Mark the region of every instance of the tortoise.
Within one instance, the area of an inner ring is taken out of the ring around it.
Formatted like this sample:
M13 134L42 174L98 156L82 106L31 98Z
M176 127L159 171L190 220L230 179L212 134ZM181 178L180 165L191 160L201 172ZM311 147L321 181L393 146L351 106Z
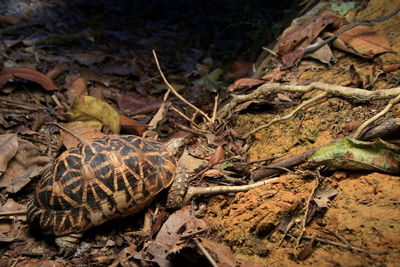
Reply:
M28 206L27 218L31 227L38 227L45 234L51 234L55 235L60 254L70 255L75 251L78 241L86 230L94 226L99 225L111 220L135 214L147 207L159 192L171 185L179 168L173 152L164 144L131 135L124 136L116 135L111 135L104 137L91 139L65 151L46 169L36 187L34 198Z

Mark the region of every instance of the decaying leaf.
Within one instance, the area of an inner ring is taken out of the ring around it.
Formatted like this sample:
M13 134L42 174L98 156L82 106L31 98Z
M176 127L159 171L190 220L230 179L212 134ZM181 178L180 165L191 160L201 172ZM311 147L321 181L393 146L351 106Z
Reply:
M10 160L14 157L17 152L18 146L18 141L17 134L2 134L4 135L0 135L0 176L2 175L7 168L7 166Z
M61 135L61 138L64 145L67 149L77 146L80 142L77 138L71 135L71 133L75 134L75 135L84 140L94 138L100 137L104 137L106 135L105 134L91 127L87 124L81 121L74 121L76 122L72 122L61 124L64 128L68 130L68 132L65 131L61 129L60 131Z
M106 133L110 131L115 134L119 133L120 129L120 120L119 115L115 109L112 106L105 102L96 98L89 96L80 96L74 100L70 111L66 114L69 120L74 121L82 121L88 124L92 127L98 130L102 130Z
M129 113L129 115L149 114L159 109L163 103L163 101L159 99L149 98L148 97L136 96L120 91L116 91L116 101L119 109L124 112Z
M241 88L257 86L258 85L265 83L265 81L259 79L251 78L244 78L237 80L227 88L229 91L233 91Z
M340 14L339 15L343 16L345 15L351 10L355 8L357 3L355 2L347 2L339 3L331 2L330 5L331 5L331 9L336 12Z
M305 57L309 58L313 58L320 61L321 62L327 64L329 64L333 57L333 55L332 51L328 45L325 45L323 46L317 50L311 53L307 54L306 55ZM317 43L323 42L323 39L322 39L318 37L316 40L316 44Z
M328 204L332 198L333 198L337 195L338 191L337 190L332 188L327 188L329 189L322 189L324 190L318 189L316 191L313 200L317 205L320 208L328 208Z
M327 26L331 25L335 28L339 28L344 22L343 20L335 16L315 16L297 28L293 28L289 30L284 32L276 48L275 47L275 52L282 56L298 48L304 48L313 42L319 35Z
M72 98L75 98L80 96L85 92L87 91L87 80L83 77L81 77L74 75L72 76L71 76L66 84L67 91L66 94Z
M125 132L125 133L134 134L141 136L146 129L147 129L147 125L138 121L122 115L120 115L121 130Z
M155 241L166 245L172 249L176 245L182 242L181 239L184 236L188 237L192 234L200 233L207 229L207 224L202 220L197 218L191 214L191 206L186 206L181 209L173 213L164 224L157 235Z
M210 252L210 254L214 256L214 260L220 265L218 266L232 267L237 266L236 258L234 256L231 250L228 246L218 243L202 237L199 238L199 239L204 247L205 248Z
M220 168L222 162L225 158L225 152L221 144L220 146L218 146L214 153L211 156L209 160L208 165L213 167L214 168L219 169L219 166Z
M7 169L4 173L0 178L0 187L6 187L6 191L12 193L16 193L28 183L32 178L42 174L46 165L50 162L50 158L43 156L41 156L38 147L27 141L19 138L18 143L18 150L16 154L9 163Z
M378 139L373 142L365 142L352 139L345 139L338 142L324 146L317 151L310 157L309 161L314 162L332 167L336 169L363 170L379 171L393 173L400 173L400 151L398 147Z
M36 70L29 68L17 67L15 68L3 68L0 72L0 87L4 87L2 86L8 81L16 78L31 81L39 84L45 89L49 91L58 90L60 89L44 74Z
M372 27L360 25L349 30L340 35L333 41L333 45L337 48L356 55L360 56L364 58L372 58L377 55L388 52L392 51L390 43L388 39L382 34L374 31Z

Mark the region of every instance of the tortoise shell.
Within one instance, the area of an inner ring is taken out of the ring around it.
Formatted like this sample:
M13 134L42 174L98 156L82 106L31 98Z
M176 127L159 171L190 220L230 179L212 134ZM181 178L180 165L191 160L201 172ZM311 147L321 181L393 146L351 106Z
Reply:
M144 139L136 136L122 136L112 135L101 138L96 138L67 150L59 156L51 166L47 169L36 187L34 199L28 207L28 220L31 225L37 225L46 234L53 234L57 236L83 232L93 226L101 224L112 219L119 218L134 214L145 208L159 192L171 184L175 174L177 163L172 153L161 143Z

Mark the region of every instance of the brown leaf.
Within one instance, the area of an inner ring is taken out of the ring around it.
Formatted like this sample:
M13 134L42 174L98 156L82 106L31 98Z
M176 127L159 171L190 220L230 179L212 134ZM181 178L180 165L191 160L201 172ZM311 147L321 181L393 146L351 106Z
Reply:
M70 134L72 133L84 140L90 139L92 138L103 137L106 135L105 134L91 127L87 124L81 121L74 121L76 122L72 122L61 124L64 128L68 130L70 132L67 132L61 129L60 131L61 135L61 138L64 145L67 149L74 147L76 147L80 142L77 138Z
M180 240L184 236L189 236L196 233L201 232L207 229L207 224L202 220L197 218L193 215L191 215L191 206L186 206L181 209L173 213L164 224L157 235L155 241L168 246L168 247L173 248Z
M198 238L201 242L201 243L208 251L212 252L213 258L217 261L218 265L219 266L230 267L237 266L236 259L233 254L231 250L228 246L218 243L202 237Z
M80 96L86 92L87 90L87 80L83 77L81 77L74 75L72 76L71 76L66 84L66 86L67 90L66 95L70 96L71 98L75 98Z
M121 76L125 76L133 73L134 72L134 68L133 67L123 66L104 66L100 68L100 72L104 74L113 74Z
M279 68L275 68L270 72L262 77L263 80L271 82L276 82L281 80L282 76L286 73L285 71L281 71Z
M247 75L251 70L252 64L243 60L237 60L230 66L229 71L230 75L235 78L239 78Z
M121 130L126 134L128 133L131 134L135 134L141 136L146 129L147 129L147 125L136 120L130 118L123 115L120 115Z
M135 115L152 113L160 108L163 102L162 100L157 99L153 99L145 97L135 96L118 90L116 99L118 107L121 111L128 113L132 116Z
M201 166L205 166L207 163L207 161L202 159L201 159L191 156L186 148L179 159L179 163L183 165L186 169L188 173L194 172L195 170Z
M32 178L42 174L46 165L50 162L50 158L40 155L40 152L38 148L30 142L19 138L18 143L19 143L18 150L16 154L13 159L9 163L7 169L4 173L0 178L0 187L6 187L6 191L10 193L16 193L28 183Z
M222 146L218 146L214 153L211 156L209 160L208 165L213 167L214 168L219 169L219 168L221 164L221 160L222 162L225 158L225 152Z
M349 68L350 84L347 86L351 87L358 88L363 88L363 82L360 75L356 70L353 64L351 64Z
M69 67L65 64L61 63L59 64L57 64L53 69L49 71L46 75L49 79L53 80L58 77L61 73L65 72L68 68Z
M307 54L306 55L305 57L309 58L313 58L318 60L323 63L328 64L329 64L333 57L333 55L332 51L328 45L324 45L317 50L311 53ZM319 42L323 42L323 39L318 37L316 40L317 44Z
M9 80L17 78L31 81L39 84L45 89L49 91L55 90L59 90L60 89L56 86L54 84L47 76L42 73L30 68L16 67L18 68L3 68L0 72L0 87L4 87L2 86Z
M246 87L251 87L265 83L265 81L259 79L249 78L244 78L237 80L232 84L228 87L229 92L230 91L234 91L234 90Z
M345 21L335 16L314 16L309 20L298 27L292 28L284 32L282 36L275 49L276 53L282 56L298 48L304 48L311 44L327 26L332 25L336 29L343 25L344 22Z
M333 43L334 46L345 51L358 55L365 58L372 58L376 55L392 51L389 40L382 34L374 31L372 27L366 26L361 25L353 28L347 31L340 35L336 39Z
M217 169L212 169L208 170L203 174L201 178L208 177L214 178L217 177L223 176L223 172Z
M0 135L0 176L2 175L7 168L7 166L10 160L14 157L17 152L18 146L18 141L17 134L2 134L4 135Z
M282 57L282 65L280 69L281 70L285 70L293 66L294 66L303 58L304 54L304 49L301 48L294 51L290 52L286 54Z
M400 64L392 64L388 65L384 65L382 70L385 72L392 72L397 70L400 69Z

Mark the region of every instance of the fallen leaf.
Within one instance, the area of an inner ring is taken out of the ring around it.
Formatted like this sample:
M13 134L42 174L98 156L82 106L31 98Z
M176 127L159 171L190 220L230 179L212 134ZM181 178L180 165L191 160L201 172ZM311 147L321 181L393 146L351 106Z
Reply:
M355 9L357 3L355 2L347 2L339 3L331 2L330 5L331 5L331 9L336 12L340 14L339 15L343 16L347 14L350 10Z
M400 64L392 64L388 65L384 65L382 69L385 72L392 72L397 70L400 69Z
M311 53L306 54L305 58L312 58L317 60L323 63L328 64L330 63L333 57L333 55L332 51L328 45L324 45L317 50ZM323 39L318 37L316 40L316 43L323 42Z
M392 51L389 40L382 34L374 31L372 27L360 25L353 28L347 31L340 35L333 41L333 45L337 48L356 55L366 58L372 58L376 55Z
M129 114L131 116L142 114L149 114L159 109L163 103L163 101L158 99L154 99L140 96L136 96L120 91L116 91L116 101L119 109L124 112Z
M50 162L50 158L41 155L38 147L27 141L19 138L18 143L18 149L16 154L9 163L7 169L4 173L0 178L0 187L6 187L6 191L10 193L17 193L21 189L34 177L38 176L42 174L46 165Z
M14 157L17 152L18 146L18 141L17 134L4 134L0 135L0 176L2 175L7 168L7 166L10 160Z
M252 65L251 63L243 60L236 60L229 68L229 72L230 76L236 79L241 77L245 76L251 71Z
M61 73L65 72L68 68L69 67L65 64L61 63L59 64L57 64L53 69L49 71L46 75L50 80L53 80L58 77Z
M281 71L280 68L276 68L274 69L262 77L262 78L264 81L275 82L280 81L282 77L286 72L285 71Z
M318 207L321 208L328 208L328 204L338 193L337 189L329 188L327 189L322 189L324 190L318 189L316 191L313 200Z
M98 130L102 130L106 133L110 131L115 134L119 133L120 129L120 120L119 115L115 109L112 106L105 102L96 98L89 96L80 96L74 100L70 111L66 115L69 120L74 121L82 121L86 123L92 127Z
M350 82L351 83L346 86L357 88L363 88L363 82L360 75L356 70L353 64L351 64L349 68L349 72L348 72L350 77L349 78Z
M280 70L285 70L290 68L296 65L303 57L305 52L303 48L292 51L286 54L282 57L282 65L280 68Z
M211 156L209 160L208 165L211 166L216 169L220 169L218 168L220 167L222 162L225 158L225 152L222 146L218 146L214 153Z
M326 27L331 26L335 29L339 28L340 26L344 24L344 20L335 16L314 16L304 23L298 27L292 28L284 32L274 51L281 56L285 55L291 51L300 48L304 48L316 40L316 39L320 34Z
M105 134L91 127L87 124L81 121L76 121L74 122L64 123L60 125L62 126L69 131L68 132L62 129L60 131L62 141L64 145L67 149L74 147L75 147L81 142L77 138L70 134L72 133L80 138L84 140L100 137L104 137L106 135Z
M65 86L67 90L66 95L67 95L73 99L82 95L87 91L87 81L84 77L80 77L75 75L71 75L73 76L70 76Z
M259 79L249 78L244 78L237 80L232 84L228 87L229 92L230 91L234 91L234 90L246 87L251 87L265 83L265 81Z
M337 169L362 170L379 171L393 173L400 173L400 149L396 146L383 141L384 140L377 139L373 142L364 142L349 138L341 141L323 146L310 157L309 161L328 166Z
M219 267L220 266L229 267L237 266L236 259L233 254L231 249L227 246L210 240L202 237L197 238L200 240L202 245L206 248L217 262Z
M26 68L20 67L22 68L3 68L0 72L0 87L4 87L2 86L8 81L16 78L31 81L39 84L45 89L49 91L56 90L60 90L54 84L47 76L42 73L30 68Z
M202 166L204 166L208 163L207 162L206 160L197 158L190 155L187 149L185 149L181 156L179 160L179 163L183 164L183 165L186 169L188 173L194 172L197 169Z
M134 68L133 67L125 66L104 66L100 68L100 72L104 74L112 74L121 76L125 76L133 73L134 72Z
M191 206L186 206L173 213L164 224L157 235L155 241L165 245L171 248L181 241L182 236L188 237L193 234L205 231L208 227L206 223L202 220L197 218L191 214Z
M147 125L136 120L130 118L123 115L120 115L120 117L121 131L122 131L126 134L133 134L141 136L146 129L147 129Z

